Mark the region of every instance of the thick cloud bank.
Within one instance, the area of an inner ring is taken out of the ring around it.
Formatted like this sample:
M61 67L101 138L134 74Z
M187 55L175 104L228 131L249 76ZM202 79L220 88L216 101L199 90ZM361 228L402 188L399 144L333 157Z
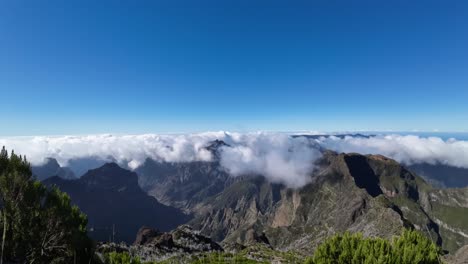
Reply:
M299 187L308 183L311 179L310 175L313 169L314 161L318 159L321 155L317 148L312 147L306 138L293 138L283 134L263 134L234 134L224 140L232 147L223 147L221 154L221 165L228 170L231 175L255 174L266 175L269 181L283 183L291 187Z
M212 159L211 154L205 147L207 143L217 138L224 136L224 133L202 133L204 134L186 135L156 135L152 134L140 135L124 135L120 136L106 135L73 136L53 137L28 137L8 138L0 139L0 144L5 146L9 149L13 149L18 153L26 154L29 161L34 165L40 165L46 157L55 158L61 166L66 166L69 160L74 159L90 157L98 157L105 160L115 160L121 164L126 163L129 167L134 169L143 163L146 158L170 162L193 161L208 161Z
M367 138L355 137L348 136L344 138L333 137L333 136L327 138L323 137L317 140L323 147L340 152L355 152L363 154L380 154L394 159L407 165L418 163L441 164L457 167L468 168L468 141L464 141L452 139L444 140L437 137L422 137L411 135L401 136L403 135L386 135Z
M45 137L20 137L0 138L0 144L21 154L26 154L30 162L34 165L41 165L46 157L56 158L60 165L65 166L74 159L97 158L106 161L115 161L132 169L139 167L148 157L158 161L175 162L210 161L214 158L211 151L206 148L210 143L217 139L222 140L230 146L222 146L219 152L220 162L224 169L234 176L249 174L263 175L271 181L285 184L292 187L302 186L311 180L310 175L313 169L314 161L322 157L316 145L340 152L355 152L365 154L381 154L406 164L422 163L441 164L458 167L468 168L468 141L461 141L453 139L445 140L435 137L427 137L392 135L378 136L368 138L347 136L342 138L333 136L316 138L294 137L279 133L249 133L245 134L222 132L209 132L205 133L180 135L157 135L153 134L139 135L101 135L79 136Z
M9 149L14 149L16 153L26 154L29 161L34 165L40 165L48 157L55 158L61 166L67 166L70 160L92 157L110 161L115 161L132 169L138 168L148 157L159 161L172 162L211 161L213 157L211 152L206 147L216 139L222 140L231 146L220 148L220 161L223 167L234 176L248 174L258 174L263 175L273 182L283 183L292 187L302 186L310 180L310 173L313 168L313 162L321 156L318 150L308 147L307 140L303 138L292 138L284 134L253 133L244 134L221 132L211 132L207 133L180 135L157 135L153 134L141 135L125 135L119 136L107 135L74 136L52 137L20 137L0 139L0 145L5 145Z

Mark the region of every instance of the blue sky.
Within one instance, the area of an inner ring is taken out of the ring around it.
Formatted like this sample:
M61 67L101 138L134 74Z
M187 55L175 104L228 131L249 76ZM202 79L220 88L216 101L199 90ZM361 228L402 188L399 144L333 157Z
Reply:
M0 136L25 135L107 133L192 132L210 130L228 130L237 131L270 130L282 131L305 130L336 131L341 130L415 130L468 131L468 2L463 1L157 1L35 1L8 0L0 2L0 96L2 108L0 112Z

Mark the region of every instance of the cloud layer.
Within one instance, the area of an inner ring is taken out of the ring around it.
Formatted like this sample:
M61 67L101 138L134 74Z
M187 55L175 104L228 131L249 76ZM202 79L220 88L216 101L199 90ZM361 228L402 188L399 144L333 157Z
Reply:
M311 146L309 141L305 138L293 138L283 134L267 134L259 133L257 134L234 134L225 139L231 147L226 147L222 148L221 157L221 165L228 170L229 173L234 176L246 174L255 174L264 175L273 182L283 183L291 187L299 187L308 183L311 179L310 175L314 166L314 161L322 156L318 149Z
M308 147L306 138L292 138L284 134L255 133L245 134L222 132L209 132L207 133L180 135L157 135L153 134L139 135L125 135L119 136L107 135L74 136L52 137L20 137L0 139L0 145L5 145L9 149L14 149L16 153L26 154L29 161L34 165L39 165L44 162L47 157L55 158L61 166L67 166L70 160L91 157L98 158L102 160L115 161L132 169L138 168L148 157L159 161L172 162L209 161L213 160L212 153L205 148L211 142L217 139L225 141L231 147L223 147L220 152L220 161L223 167L234 176L248 174L262 174L273 182L283 183L292 187L302 186L310 180L310 173L313 168L313 162L321 156L318 150Z
M91 157L98 157L105 160L115 159L120 163L127 163L130 168L135 168L142 164L146 158L170 162L191 161L206 161L211 160L211 153L204 148L208 142L217 138L223 137L224 133L205 133L190 135L157 135L153 134L137 135L120 135L122 136L108 135L72 136L54 137L21 137L0 139L0 145L4 145L9 149L13 149L18 153L26 154L30 162L34 165L40 165L46 157L56 158L60 165L66 166L69 160L73 159Z
M444 140L437 137L421 137L413 135L395 135L386 135L367 138L353 137L338 138L333 136L327 138L323 137L317 140L320 145L326 148L339 152L354 152L364 154L380 154L391 158L408 165L418 163L441 164L457 167L468 168L468 141L464 141L452 139Z
M332 136L315 139L308 139L304 137L291 137L287 134L275 133L249 133L245 134L224 132L210 132L206 133L177 135L158 135L154 134L138 135L101 135L79 136L45 137L20 137L0 138L0 145L5 145L9 149L14 149L16 153L26 154L30 162L34 165L42 164L47 156L57 159L60 165L67 166L69 160L92 157L110 161L113 160L132 169L138 168L147 158L168 162L210 161L214 159L211 152L204 147L216 139L222 140L231 146L222 147L220 153L220 162L224 169L234 176L249 174L263 175L271 181L285 184L291 187L297 187L302 186L311 180L310 175L314 167L314 161L322 157L316 145L339 152L355 152L365 154L382 154L405 164L426 163L434 164L438 163L457 167L468 168L468 141L460 141L453 139L445 140L435 137L427 137L392 135L378 136L369 138L351 137L340 138Z

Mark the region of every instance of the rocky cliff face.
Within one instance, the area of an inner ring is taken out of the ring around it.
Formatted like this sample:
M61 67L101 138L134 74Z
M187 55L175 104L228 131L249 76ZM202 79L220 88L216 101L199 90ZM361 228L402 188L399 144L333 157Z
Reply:
M378 176L371 178L372 170L369 166L363 167L366 157L355 155L339 155L331 154L326 155L321 168L314 177L314 182L300 189L290 189L267 182L261 177L247 178L231 185L222 192L208 200L191 223L205 233L225 243L251 243L252 234L265 234L272 246L283 250L294 249L300 249L306 252L311 251L323 239L337 232L348 230L356 232L362 232L366 235L388 237L400 233L402 227L410 224L385 196L379 186ZM355 165L366 171L355 171Z
M123 251L130 252L134 256L139 257L143 262L148 261L161 261L173 257L183 257L192 254L196 254L206 252L220 252L224 251L222 247L208 237L203 235L198 231L193 230L190 226L183 225L170 232L164 233L152 228L144 227L140 228L136 236L136 240L132 245L107 243L98 245L98 252L102 253L116 251Z
M466 235L468 218L466 206L466 189L434 189L422 179L395 161L379 155L339 154L331 152L324 152L324 157L319 163L319 169L311 175L313 182L299 189L289 189L282 185L269 183L261 176L248 175L231 179L215 162L209 163L173 164L155 163L158 170L148 169L145 175L155 181L147 186L149 193L172 205L193 213L196 217L189 223L197 229L226 245L238 243L245 244L254 243L258 237L264 236L272 247L285 250L298 249L308 254L326 237L338 232L361 232L367 236L391 237L400 233L403 227L417 228L447 249L453 251L468 242ZM150 175L156 171L164 171L155 178Z
M141 187L151 195L158 199L163 204L180 208L188 213L192 213L199 203L212 196L221 192L235 180L220 167L218 162L189 162L173 163L161 162L147 159L143 165L137 168L136 172L139 177L139 183Z
M446 257L445 260L447 263L456 264L464 264L468 263L468 245L465 245L454 253L455 254Z
M430 216L439 228L439 231L443 239L443 245L452 251L468 244L468 188L461 188L457 189L435 189L431 190L426 194L427 196L425 205L425 209L429 212Z

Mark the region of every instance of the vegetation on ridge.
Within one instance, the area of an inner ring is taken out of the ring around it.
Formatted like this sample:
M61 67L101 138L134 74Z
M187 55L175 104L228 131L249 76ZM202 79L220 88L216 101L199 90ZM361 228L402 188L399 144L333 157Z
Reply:
M56 188L47 188L33 178L29 164L25 157L19 156L12 152L10 156L3 147L0 153L0 219L1 255L0 263L88 263L93 256L91 240L87 237L86 230L87 218L76 206L72 206L69 196Z
M317 248L313 256L306 261L306 264L357 263L355 264L366 263L399 263L403 264L422 263L440 263L440 249L429 239L417 231L411 230L405 230L401 236L395 238L391 241L380 238L365 238L360 234L351 234L347 232L343 234L339 234L329 238Z
M264 247L256 246L254 250L248 248L235 253L220 252L197 254L199 255L179 256L175 257L159 262L147 262L147 264L167 264L184 263L199 264L203 263L210 264L260 263L294 263L317 264L327 264L340 263L347 264L376 263L384 264L388 263L401 264L410 264L417 263L432 264L441 263L440 248L435 245L432 241L419 232L414 230L404 230L401 235L391 240L371 237L365 238L362 234L358 233L352 234L347 232L333 236L324 241L316 250L313 256L305 259L299 255L295 255L291 252L280 252ZM133 258L126 252L120 253L113 252L106 255L107 264L137 264L141 263L137 257Z

